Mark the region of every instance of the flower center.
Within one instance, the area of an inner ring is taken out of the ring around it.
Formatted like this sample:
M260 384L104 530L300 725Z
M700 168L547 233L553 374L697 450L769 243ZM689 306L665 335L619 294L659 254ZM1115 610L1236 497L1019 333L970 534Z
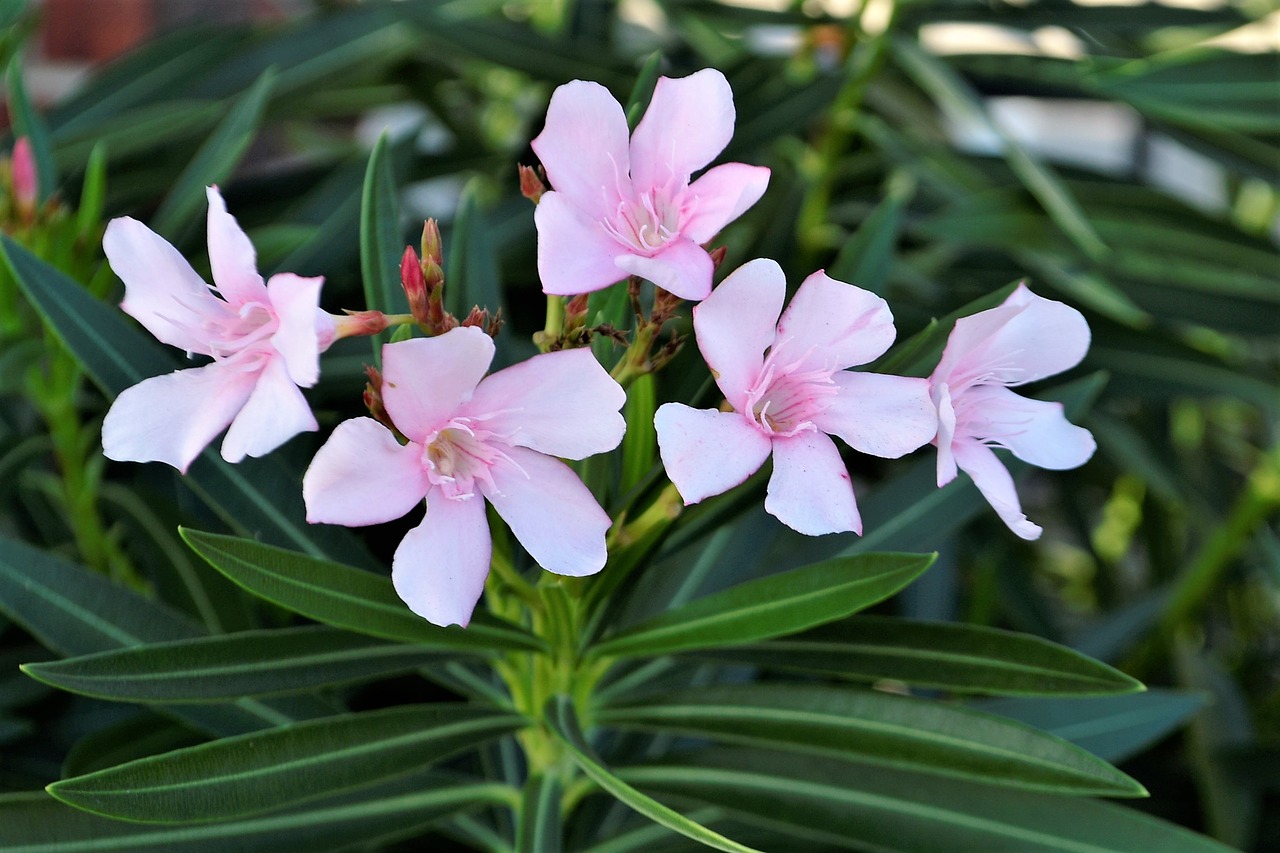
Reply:
M658 251L679 233L682 208L665 190L653 189L641 195L635 200L619 202L612 218L601 223L604 229L618 241L631 247L641 254L650 255Z
M747 391L745 415L767 435L785 437L818 429L812 420L826 410L832 396L839 392L832 378L833 370L824 368L802 368L807 355L784 364L775 358L775 351L771 351L755 384Z
M465 500L475 497L477 480L493 485L491 469L494 464L503 460L514 463L497 442L490 442L495 434L478 426L475 418L456 417L425 439L422 462L431 484L439 487L448 499Z

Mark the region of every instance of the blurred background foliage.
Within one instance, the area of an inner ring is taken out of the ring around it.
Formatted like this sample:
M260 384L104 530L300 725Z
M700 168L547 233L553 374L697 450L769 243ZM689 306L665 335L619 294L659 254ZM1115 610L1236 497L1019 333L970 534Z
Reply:
M1026 472L1019 485L1029 516L1047 529L1036 544L1013 538L966 484L934 491L931 457L894 463L851 457L869 537L802 540L761 513L751 484L731 512L692 519L667 545L670 558L641 580L631 606L638 615L672 599L849 550L938 550L938 564L893 604L902 616L1018 629L1071 645L1160 688L1145 694L1087 700L1004 699L973 703L1060 734L1117 763L1152 790L1153 798L1132 804L1246 850L1280 849L1280 434L1280 263L1276 257L1280 123L1275 12L1264 2L1144 3L970 0L750 2L703 0L473 0L298 4L301 13L269 24L192 23L166 32L97 70L68 98L36 108L24 88L22 49L40 11L19 0L0 0L0 59L8 68L10 134L31 137L38 155L41 205L24 211L5 185L4 231L105 300L120 292L100 257L100 230L112 215L138 216L197 260L203 255L203 185L216 182L258 248L260 268L326 276L325 308L361 308L361 194L373 143L387 133L378 162L398 188L402 247L431 215L443 223L451 308L504 308L503 359L523 357L542 318L531 211L515 180L554 86L576 77L603 82L624 102L651 54L670 77L711 65L726 72L736 95L738 131L723 157L772 167L767 196L724 234L728 270L753 256L778 259L793 284L818 267L888 298L903 341L920 332L922 352L938 350L933 321L996 303L1017 279L1085 311L1095 335L1088 359L1050 394L1093 403L1083 421L1097 436L1099 453L1077 472ZM321 438L302 435L275 457L241 469L256 491L204 460L187 483L160 466L107 465L96 442L106 400L40 322L42 313L0 272L0 536L85 564L186 614L214 633L282 623L187 552L174 531L179 522L308 547L254 516L296 506L297 475ZM22 596L12 549L0 563L0 736L0 789L35 791L72 767L100 766L198 739L140 709L54 693L19 673L15 666L67 652L13 612ZM311 399L326 430L359 410L367 341L332 350ZM365 566L388 549L340 530L305 530L320 551ZM689 398L707 379L695 352L684 352L656 384L657 399ZM720 557L691 578L679 553L717 524ZM419 689L392 679L356 697L369 705ZM448 833L476 845L484 832L457 819ZM927 374L930 361L900 357L896 367Z

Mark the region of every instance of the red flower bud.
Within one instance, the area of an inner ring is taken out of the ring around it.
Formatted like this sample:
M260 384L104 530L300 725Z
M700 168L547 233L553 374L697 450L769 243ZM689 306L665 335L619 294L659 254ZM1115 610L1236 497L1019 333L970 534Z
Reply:
M542 195L548 190L534 168L519 164L518 168L522 195L523 195L537 205Z
M36 167L29 139L24 136L17 139L12 152L11 171L13 193L19 212L26 218L30 218L34 212L38 198L38 179Z

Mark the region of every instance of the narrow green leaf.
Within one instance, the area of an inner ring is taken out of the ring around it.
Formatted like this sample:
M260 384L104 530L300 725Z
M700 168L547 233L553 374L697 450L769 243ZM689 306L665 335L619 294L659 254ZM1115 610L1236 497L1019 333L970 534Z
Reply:
M481 204L482 179L474 178L464 187L453 226L449 236L449 246L446 262L446 283L444 295L446 309L459 318L465 317L473 306L487 308L492 313L502 308L502 296L497 252L492 237L490 225Z
M229 110L178 177L153 218L152 225L156 232L175 239L205 206L206 186L226 181L253 140L263 116L275 75L269 68Z
M910 853L940 850L1013 851L1020 853L1129 853L1156 850L1184 853L1227 853L1228 847L1132 809L1094 800L1003 789L980 784L880 767L863 767L852 773L847 763L816 757L757 751L716 749L681 755L679 761L617 770L620 778L645 789L720 807L744 821L789 831L801 846Z
M563 828L561 820L562 788L554 776L534 775L525 782L519 813L516 853L561 853Z
M656 429L654 425L654 415L657 404L654 374L646 373L634 380L628 389L625 409L626 427L622 447L622 474L618 494L625 495L646 477L656 460Z
M637 698L633 704L601 710L596 719L603 726L683 734L743 745L786 750L948 776L1028 790L1079 795L1146 796L1142 786L1095 756L1064 740L1003 718L937 702L870 691L787 683L703 687Z
M1109 251L1075 198L1052 169L1037 160L1009 136L991 119L977 94L941 59L920 48L918 44L904 37L896 37L890 42L894 57L903 70L943 108L974 119L1001 139L1005 155L1010 167L1057 225L1089 258L1101 258Z
M37 196L40 203L49 198L57 187L58 179L54 162L48 127L31 103L23 77L23 56L17 53L9 63L7 72L8 84L8 106L15 137L26 137L30 144L37 174Z
M193 729L162 717L151 711L145 711L96 730L78 739L67 753L62 769L62 776L67 777L83 775L138 759L205 742L205 738Z
M887 195L866 218L855 233L842 246L835 260L827 270L827 274L838 280L852 283L859 287L881 295L885 294L893 262L904 210L914 195L917 181L906 171L898 171L889 178Z
M886 679L959 692L1017 695L1130 693L1144 689L1140 682L1111 667L1064 646L1031 635L971 625L924 622L864 615L801 633L760 643L695 651L697 657L778 670L822 674L863 681Z
M253 631L165 643L155 643L58 661L23 665L23 671L35 679L64 690L117 701L156 702L206 702L311 690L406 672L440 660L441 654L417 645L393 645L373 638L319 626Z
M895 594L927 569L934 559L932 555L892 554L870 554L861 556L838 558L745 583L699 599L619 632L596 645L591 652L594 656L645 656L756 641L795 632L850 615Z
M95 240L99 237L105 202L106 166L107 160L105 144L100 142L92 148L85 170L83 183L77 218L77 233L81 240Z
M67 806L44 793L0 795L0 847L8 853L89 853L159 851L190 853L224 853L229 850L268 853L306 853L366 844L379 836L412 832L453 813L476 806L509 804L510 789L503 785L443 783L417 774L398 782L254 819L185 826L142 824L112 820Z
M408 642L435 649L467 651L506 650L537 651L543 648L540 641L519 627L478 613L468 628L434 626L409 610L397 595L389 578L248 540L182 528L181 536L200 556L233 581L258 596L320 622L380 638Z
M186 748L51 784L47 790L61 801L91 812L121 819L163 823L207 821L248 816L409 773L525 725L525 718L482 708L451 704L406 706L316 720Z
M761 853L719 834L643 794L616 776L594 756L581 731L571 701L561 695L553 700L548 709L548 725L564 746L575 763L593 781L620 801L656 823L715 849L735 853Z
M370 155L365 175L361 198L360 223L360 258L366 309L392 313L407 312L407 301L400 282L399 263L404 251L400 230L398 197L389 149L389 138L385 132L379 138ZM388 336L380 334L371 337L375 364L380 363L381 347Z
M647 109L656 85L664 58L660 50L650 54L641 68L626 104L625 112L629 127L634 130Z
M1154 690L1137 695L1081 699L1069 702L1031 699L1006 699L981 702L972 706L988 712L1015 719L1073 742L1108 762L1119 763L1139 753L1179 727L1207 704L1209 698L1204 694L1165 690Z

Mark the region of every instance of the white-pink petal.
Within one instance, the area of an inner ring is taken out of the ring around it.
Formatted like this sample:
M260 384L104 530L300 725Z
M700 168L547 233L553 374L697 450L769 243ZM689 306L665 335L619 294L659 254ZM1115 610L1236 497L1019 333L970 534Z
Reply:
M686 505L697 503L710 496L722 493L742 483L762 465L772 450L770 439L740 413L696 409L677 403L666 403L658 409L654 418L661 458L668 476L676 487Z
M136 319L160 341L192 353L211 354L207 339L196 333L205 316L227 311L227 306L211 292L207 284L174 247L141 222L128 217L120 217L109 222L103 237L103 248L113 270L126 286L126 294L120 308Z
M708 165L725 147L731 139L735 120L735 112L731 88L721 71L708 68L682 78L659 78L648 108L632 136L630 148L631 174L635 186L642 192L650 188L676 188L684 185L692 173Z
M567 201L598 220L613 215L621 198L620 189L629 183L628 126L622 107L607 89L597 83L575 80L557 88L551 97L543 130L531 143L543 166L554 190L564 194Z
M763 364L763 353L774 341L777 323L785 297L785 276L780 266L772 259L755 259L736 269L709 296L693 309L693 320L698 346L718 385L732 405L741 409L744 395L756 381Z
M263 280L256 267L256 253L247 236L229 213L217 187L211 185L205 189L208 202L207 236L209 256L214 282L219 293L234 307L253 302L265 302L267 298Z
M775 438L773 442L773 471L767 489L765 510L790 527L806 536L851 531L861 534L862 524L855 500L849 474L833 441L824 432L806 431L787 438Z
M598 572L605 564L607 557L605 535L611 524L609 517L577 475L564 462L525 448L513 447L506 450L510 461L500 461L491 468L493 483L480 483L482 491L525 549L542 568L561 575L582 576Z
M449 500L437 489L427 494L427 511L423 523L408 532L393 556L392 579L397 593L412 611L438 626L457 624L466 626L482 593L489 569L492 546L483 500L478 495L468 500Z
M627 426L619 411L626 401L626 393L595 359L590 349L582 348L541 354L492 374L481 381L471 398L460 410L460 414L482 420L482 427L503 436L505 442L562 458L577 459L614 449L620 442Z
M1062 404L1026 398L1002 386L977 386L969 389L965 395L965 409L999 424L1000 434L992 437L1024 461L1042 468L1064 470L1080 466L1091 457L1096 448L1094 438L1088 430L1070 423L1066 418ZM989 437L979 434L979 438Z
M866 290L832 279L820 270L806 278L781 316L777 328L777 358L784 362L794 362L806 369L842 369L870 362L885 352L892 343L896 334L891 313L884 299Z
M492 337L476 327L457 327L437 337L414 339L383 345L382 398L386 409L397 428L410 440L421 441L453 417L461 405L468 400L490 365L494 354Z
M537 256L538 273L545 293L556 295L570 295L590 292L604 288L626 277L626 273L618 267L615 259L629 251L602 228L597 220L590 218L559 192L546 192L534 211L538 247Z
M164 462L185 473L190 464L217 435L224 430L245 404L254 388L256 375L214 363L204 367L181 370L148 379L122 392L113 403L103 423L102 436L104 455L117 461Z
M266 287L272 307L278 317L278 327L271 340L273 347L279 352L293 382L302 387L312 387L319 378L319 354L321 349L318 331L319 317L322 313L319 308L319 293L324 281L322 277L306 278L290 273L281 273L272 276Z
M932 376L934 382L948 382L956 394L959 387L977 381L1013 385L1035 381L1070 369L1082 360L1089 346L1090 332L1087 322L1079 311L1060 302L1041 298L1021 285L1000 307L957 320L938 366Z
M1036 540L1042 534L1042 528L1028 520L1022 510L1011 475L992 450L974 440L958 439L952 445L956 462L972 479L984 497L1009 528L1022 539Z
M683 236L678 236L671 240L654 256L645 256L625 253L617 256L616 265L626 272L643 278L682 299L698 301L706 298L711 291L714 266L709 254L702 247Z
M937 433L937 411L930 397L928 381L924 379L867 373L840 371L831 377L840 391L814 422L823 432L840 437L847 445L860 452L884 458L897 458L915 450L931 441Z
M733 221L757 202L766 190L770 176L769 168L737 163L731 163L713 167L691 184L682 197L691 212L682 225L682 233L696 243L705 244L714 238L728 223Z
M948 385L944 383L932 386L932 396L937 408L938 420L938 431L934 442L938 450L937 471L937 484L939 489L957 477L957 467L952 449L956 434L957 420Z
M234 463L242 461L245 456L260 457L274 450L299 433L318 430L318 425L305 398L290 376L282 358L273 357L268 359L258 375L251 394L232 422L221 448L221 454L226 461Z
M308 522L361 526L383 523L401 517L422 501L429 488L427 476L421 461L422 447L414 442L401 446L390 431L372 418L362 417L345 421L336 428L314 457L303 478L303 493Z

